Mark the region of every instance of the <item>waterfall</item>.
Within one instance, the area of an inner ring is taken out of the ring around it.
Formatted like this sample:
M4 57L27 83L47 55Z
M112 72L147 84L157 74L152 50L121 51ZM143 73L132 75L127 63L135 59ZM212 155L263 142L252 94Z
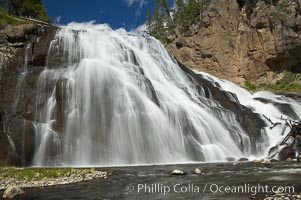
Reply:
M15 101L13 105L13 109L15 113L16 111L16 109L19 102L21 91L23 90L24 84L25 79L28 73L28 51L31 47L31 45L33 44L29 43L27 44L26 45L24 55L24 61L22 69L22 71L19 76L18 79L16 88Z
M271 136L272 132L268 127L268 123L257 114L272 114L274 118L284 115L277 107L271 104L262 109L263 103L255 99L261 94L253 95L240 88L229 83L203 73L187 72L168 52L161 43L152 37L139 34L128 33L122 29L114 30L105 25L82 24L72 23L58 30L50 46L45 70L39 76L36 103L36 147L33 165L38 166L99 166L145 164L161 164L174 163L226 161L229 157L233 158L266 156L269 148L281 139L282 135ZM297 110L301 107L288 99L281 99L287 104L292 105L292 110ZM252 124L257 123L265 126L252 129L244 124ZM279 98L276 96L269 96L265 98ZM240 115L233 111L238 110Z
M236 93L237 99L241 104L250 108L255 112L260 114L260 116L266 115L273 123L279 123L275 127L268 121L266 121L267 125L265 128L265 132L267 132L268 140L268 149L275 147L280 148L279 144L286 136L290 130L289 126L286 126L283 119L289 119L295 121L301 121L301 104L295 100L281 95L276 95L270 92L264 91L257 92L253 94L246 90L238 86L231 82L225 80L221 80L215 77L205 73L195 72L205 77L210 81L219 83L219 84L223 90ZM267 149L261 157L266 157L270 156Z

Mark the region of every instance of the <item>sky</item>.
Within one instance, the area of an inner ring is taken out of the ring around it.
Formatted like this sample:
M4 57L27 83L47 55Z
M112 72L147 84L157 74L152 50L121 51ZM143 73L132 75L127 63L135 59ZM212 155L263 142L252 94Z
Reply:
M155 0L43 0L45 6L49 16L51 17L53 23L63 25L67 24L70 22L86 22L95 20L97 24L102 23L106 23L110 25L112 29L124 28L127 30L132 30L143 24L146 20L147 11L149 10L153 12L155 3ZM173 0L169 0L171 7L173 4Z

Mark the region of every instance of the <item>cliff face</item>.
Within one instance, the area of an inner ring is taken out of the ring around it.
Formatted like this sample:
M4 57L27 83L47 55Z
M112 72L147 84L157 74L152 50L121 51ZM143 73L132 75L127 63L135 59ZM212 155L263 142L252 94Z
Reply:
M274 4L266 3L260 0L255 6L251 15L247 18L245 1L227 0L212 0L201 14L201 23L193 27L184 35L178 35L172 43L168 44L167 48L172 52L179 61L190 68L210 73L219 77L230 80L239 84L243 84L246 80L250 81L265 82L267 81L272 82L282 77L279 73L285 70L296 72L301 72L301 0L280 0Z
M1 148L0 155L0 166L7 165L26 165L31 160L34 144L34 125L30 122L33 121L35 104L36 88L38 76L45 66L48 48L56 29L55 27L46 27L30 24L24 25L8 26L0 31L0 144ZM22 74L26 63L28 72L26 76L22 79ZM25 54L28 54L28 62L24 62Z

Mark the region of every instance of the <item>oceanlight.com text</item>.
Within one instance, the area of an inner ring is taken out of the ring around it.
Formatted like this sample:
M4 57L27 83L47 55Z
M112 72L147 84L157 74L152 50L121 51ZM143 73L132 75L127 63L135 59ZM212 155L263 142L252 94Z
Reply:
M128 193L147 194L161 194L166 195L170 193L187 194L197 194L197 193L201 194L205 193L220 194L248 194L255 195L260 193L262 194L285 193L290 193L288 194L294 193L295 189L294 186L284 186L274 185L276 186L258 184L252 185L247 183L239 185L224 185L212 183L208 184L183 183L177 183L170 185L159 183L141 183L139 184L130 184L125 187L125 189Z

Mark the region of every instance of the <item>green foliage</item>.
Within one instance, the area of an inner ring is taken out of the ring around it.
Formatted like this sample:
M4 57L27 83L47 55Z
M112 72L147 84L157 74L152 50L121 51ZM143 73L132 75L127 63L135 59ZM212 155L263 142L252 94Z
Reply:
M147 18L147 25L148 33L158 39L164 43L166 43L168 35L173 31L174 27L172 18L170 14L170 12L169 5L167 0L156 0L155 9L153 16L152 15L150 11L148 11Z
M24 21L16 19L16 18L9 16L7 12L3 9L0 6L0 27L1 27L5 26L9 24L14 25L16 25L24 23Z
M283 78L279 81L277 81L276 85L279 82L285 84L287 84L298 81L299 83L301 80L301 74L298 74L290 72L286 72Z
M18 16L29 17L42 21L49 23L52 22L50 18L47 14L46 10L42 2L42 0L3 0L2 4L0 5L1 11L0 9L1 15L2 20L1 18L2 23L5 23L3 17L4 19L4 16L10 17L8 16ZM6 21L6 23L10 24L10 21ZM3 9L1 5L5 7ZM5 12L3 12L4 10L5 8Z
M261 90L270 91L276 93L300 93L301 91L301 74L295 74L290 72L286 72L286 73L282 79L277 81L275 84L269 83L261 83L256 85L249 82L246 82L244 86L243 87L248 90L253 91L263 91Z
M20 16L31 17L45 22L49 22L51 21L49 16L48 16L44 6L42 2L42 0L14 0L12 4L13 10L13 14Z
M184 8L180 9L183 10L183 11L179 13L177 20L177 24L180 29L181 33L182 32L188 31L191 25L196 24L200 22L201 6L202 4L197 1L193 0L189 0L187 4L188 5L184 5Z
M15 178L18 180L25 180L23 179L30 180L34 179L51 178L56 178L69 172L71 172L71 168L48 169L46 169L48 168L0 168L1 175L0 176L3 178L8 178L6 177Z
M27 181L34 180L40 180L46 178L57 178L66 176L68 174L79 174L83 176L90 173L93 173L94 169L93 168L87 169L82 169L62 168L16 168L11 167L7 168L0 168L0 179L7 178L13 178L17 180L29 180Z
M208 0L190 0L186 3L183 2L183 0L176 0L176 8L171 10L167 0L156 0L155 10L152 16L149 11L147 18L147 23L146 23L149 34L155 37L165 44L168 43L168 36L173 36L178 32L183 33L189 30L191 26L200 22L201 18L200 18L202 10L203 10L208 2Z
M246 80L244 87L246 89L251 91L255 91L257 87L255 87L257 86L253 84L247 81Z

